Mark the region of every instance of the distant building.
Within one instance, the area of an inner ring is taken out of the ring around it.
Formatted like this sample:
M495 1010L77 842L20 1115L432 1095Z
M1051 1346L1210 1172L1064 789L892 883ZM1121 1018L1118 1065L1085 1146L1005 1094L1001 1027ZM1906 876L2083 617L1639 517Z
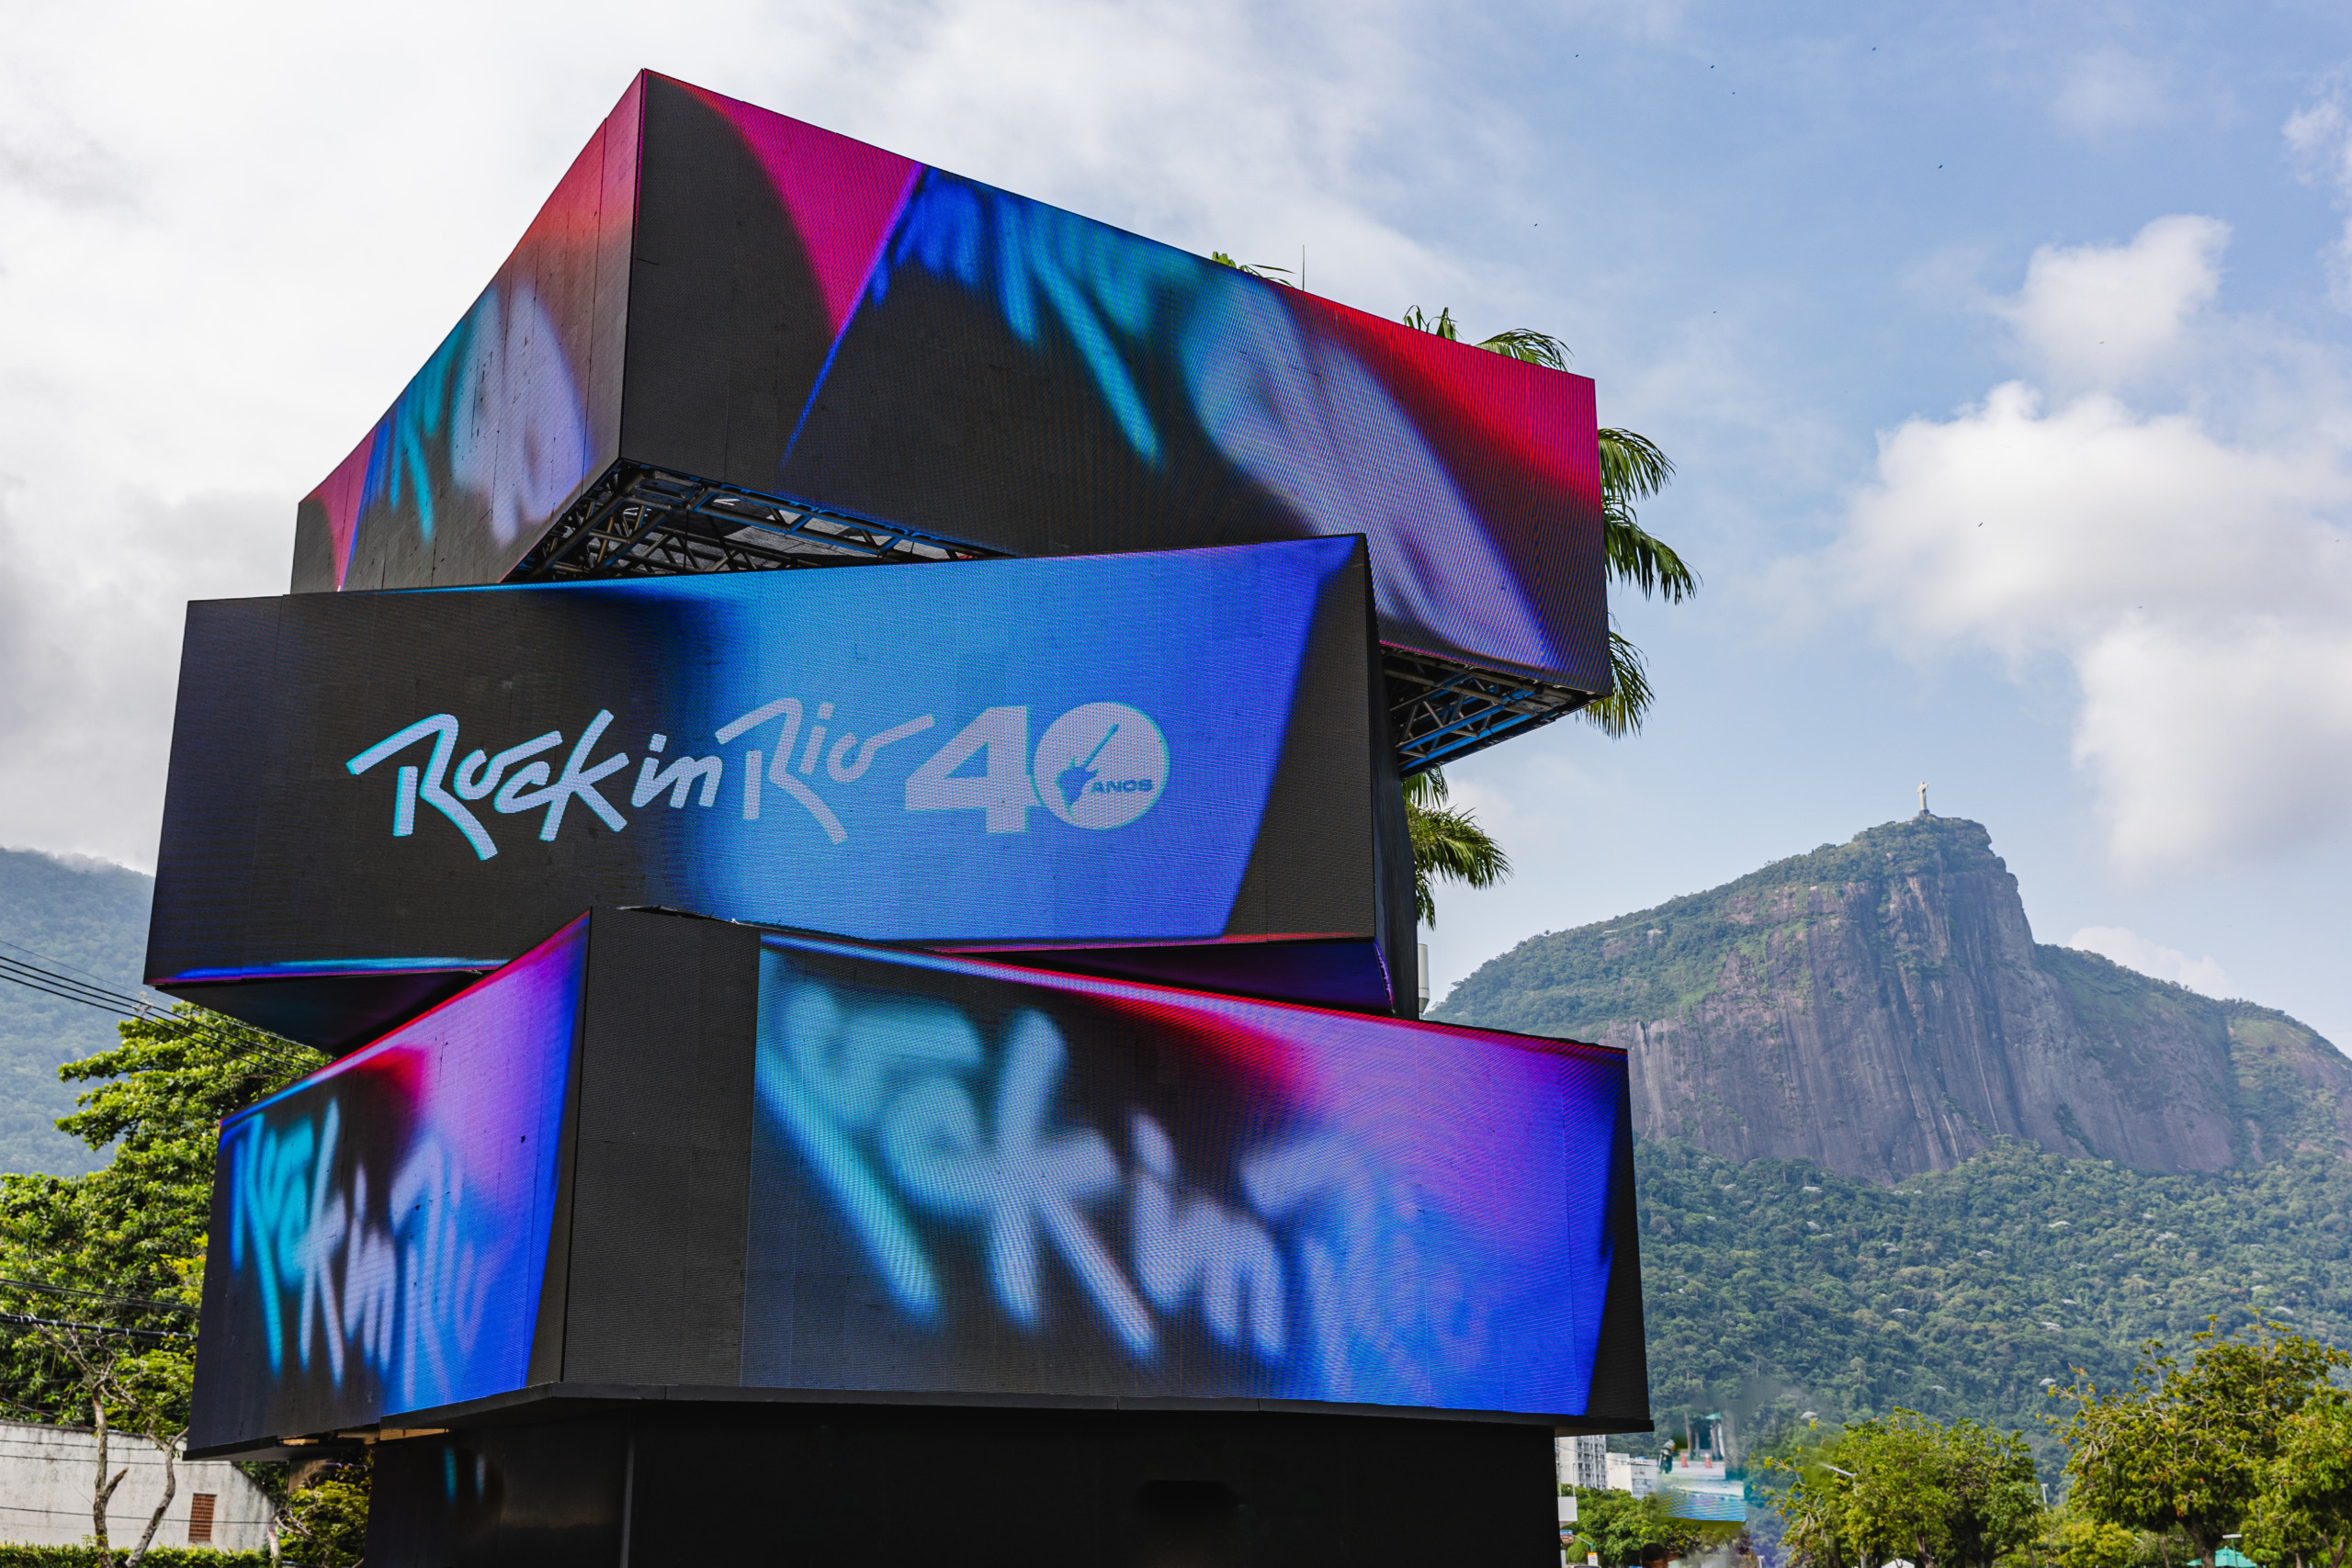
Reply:
M1605 1484L1608 1489L1627 1492L1637 1497L1646 1497L1657 1489L1659 1478L1657 1460L1645 1456L1608 1452L1605 1456Z
M96 1438L88 1429L0 1420L0 1542L44 1546L78 1544L91 1534ZM179 1461L175 1464L175 1494L153 1544L253 1551L263 1549L270 1509L267 1497L228 1461ZM107 1516L110 1540L119 1551L135 1546L163 1493L163 1462L157 1450L142 1438L112 1432L108 1445L108 1468L128 1472L110 1501Z
M1746 1517L1744 1480L1729 1474L1726 1461L1717 1453L1703 1451L1694 1455L1677 1456L1673 1469L1659 1480L1658 1488L1669 1496L1669 1510L1674 1517L1697 1520L1743 1521Z
M1555 1438L1555 1467L1558 1484L1582 1489L1606 1489L1609 1485L1606 1465L1606 1438L1600 1435Z

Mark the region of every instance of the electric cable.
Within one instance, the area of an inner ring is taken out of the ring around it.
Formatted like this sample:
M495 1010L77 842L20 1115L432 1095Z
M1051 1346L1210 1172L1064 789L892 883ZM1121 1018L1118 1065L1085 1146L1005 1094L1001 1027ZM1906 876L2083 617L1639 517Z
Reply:
M48 1293L77 1297L117 1304L130 1305L153 1309L194 1314L198 1309L186 1304L153 1299L115 1295L82 1289L58 1286L45 1282L0 1276L0 1287L11 1287Z

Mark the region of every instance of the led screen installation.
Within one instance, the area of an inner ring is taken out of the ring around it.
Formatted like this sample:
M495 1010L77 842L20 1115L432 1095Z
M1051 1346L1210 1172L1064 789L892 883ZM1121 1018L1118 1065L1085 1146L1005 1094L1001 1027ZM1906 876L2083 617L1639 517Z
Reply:
M617 455L626 306L640 128L640 88L634 84L572 164L499 272L362 441L298 507L293 586L363 588L476 584L502 581L551 522Z
M1367 535L1384 641L1596 693L1608 688L1596 422L1591 381L1442 339L762 109L650 73L632 91L640 130L627 305L628 367L615 451L620 461L829 507L1012 555L1091 554L1340 534ZM368 510L356 559L386 563L372 575L297 568L297 589L449 582L455 557L373 544L374 532L418 527L409 513ZM502 541L461 558L510 566L521 557ZM532 513L474 509L466 528ZM437 576L402 575L396 562L430 560Z
M882 940L971 944L1196 942L1271 936L1371 939L1382 927L1374 801L1379 765L1363 546L1339 538L1147 555L630 580L594 583L198 604L190 609L147 972L158 984L191 986L383 964L440 970L504 960L580 908L645 904Z
M190 1445L196 1449L342 1427L523 1387L527 1378L557 1197L559 1149L582 984L586 927L582 919L420 1019L228 1120L220 1132Z
M775 935L763 939L742 1359L745 1385L992 1396L1272 1400L1645 1422L1625 1058L1614 1049L1075 977L1027 976L989 964Z

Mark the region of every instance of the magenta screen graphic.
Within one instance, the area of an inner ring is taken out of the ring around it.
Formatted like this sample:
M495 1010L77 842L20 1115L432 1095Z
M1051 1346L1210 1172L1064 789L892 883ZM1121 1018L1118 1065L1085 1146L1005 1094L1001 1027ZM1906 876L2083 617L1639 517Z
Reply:
M1384 641L1597 693L1608 685L1593 383L1453 343L737 101L647 73L608 121L494 285L350 459L305 504L297 590L496 581L518 569L559 511L617 462L740 487L1014 555L1091 554L1340 534L1366 536Z
M1035 975L982 963L773 935L763 940L752 1196L742 1345L744 1385L1012 1397L1235 1399L1645 1421L1625 1056L1614 1049L1105 981Z
M521 1388L526 1382L557 1195L560 1135L584 971L587 924L584 918L438 1008L227 1121L220 1132L191 1447L327 1430Z

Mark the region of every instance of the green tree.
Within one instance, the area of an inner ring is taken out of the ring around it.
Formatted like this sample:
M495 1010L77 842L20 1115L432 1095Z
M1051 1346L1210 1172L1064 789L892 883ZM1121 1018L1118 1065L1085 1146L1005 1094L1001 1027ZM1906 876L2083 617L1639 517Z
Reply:
M2090 1516L2127 1529L2182 1534L2208 1568L2225 1537L2238 1532L2265 1484L2290 1421L2326 1385L2333 1371L2352 1364L2352 1355L2270 1324L2224 1338L2210 1328L2192 1337L2197 1348L2186 1368L2165 1354L2158 1340L2145 1343L2128 1388L2103 1391L2086 1380L2060 1393L2075 1405L2060 1432L2069 1450L2070 1500Z
M2324 1562L2331 1568L2344 1568L2347 1549L2352 1547L2352 1393L2334 1386L2319 1392L2279 1425L2276 1454L2263 1475L2262 1487L2247 1515L2244 1533L2248 1554L2276 1563L2291 1557L2299 1568L2308 1562Z
M1431 768L1405 779L1404 789L1413 857L1417 915L1422 924L1432 926L1437 922L1432 881L1441 876L1478 889L1492 886L1509 875L1511 870L1508 855L1468 810L1449 806L1449 788L1441 769Z
M281 1532L298 1561L312 1568L354 1568L364 1557L372 1488L372 1453L355 1459L331 1459L304 1468L290 1486L280 1515Z
M2162 1539L2142 1534L2091 1517L2074 1506L2063 1505L2047 1511L2034 1538L2008 1558L2014 1568L2169 1568L2173 1554L2164 1551Z
M112 1434L131 1432L155 1444L165 1461L166 1488L187 1418L195 1325L220 1121L326 1061L322 1055L183 1003L167 1016L128 1021L112 1048L58 1069L66 1081L90 1084L60 1128L112 1158L103 1168L80 1177L0 1175L0 1299L15 1322L0 1329L0 1395L18 1411L62 1423L89 1419L101 1443L93 1502L101 1560L112 1566L103 1511L121 1476L107 1472ZM161 1508L127 1561L136 1563L152 1544Z
M2036 1539L2041 1510L2030 1452L2020 1434L1996 1431L1964 1418L1948 1425L1900 1408L1888 1416L1863 1421L1825 1441L1800 1445L1759 1467L1791 1477L1772 1495L1787 1525L1784 1542L1792 1556L1815 1568L1846 1568L1847 1564L1905 1557L1929 1568L1983 1568Z
M1597 1553L1605 1568L1639 1561L1645 1547L1662 1547L1679 1556L1695 1537L1690 1522L1672 1517L1669 1500L1659 1493L1638 1498L1626 1492L1587 1489L1577 1492L1578 1521L1572 1529L1576 1539L1585 1543L1584 1549Z

